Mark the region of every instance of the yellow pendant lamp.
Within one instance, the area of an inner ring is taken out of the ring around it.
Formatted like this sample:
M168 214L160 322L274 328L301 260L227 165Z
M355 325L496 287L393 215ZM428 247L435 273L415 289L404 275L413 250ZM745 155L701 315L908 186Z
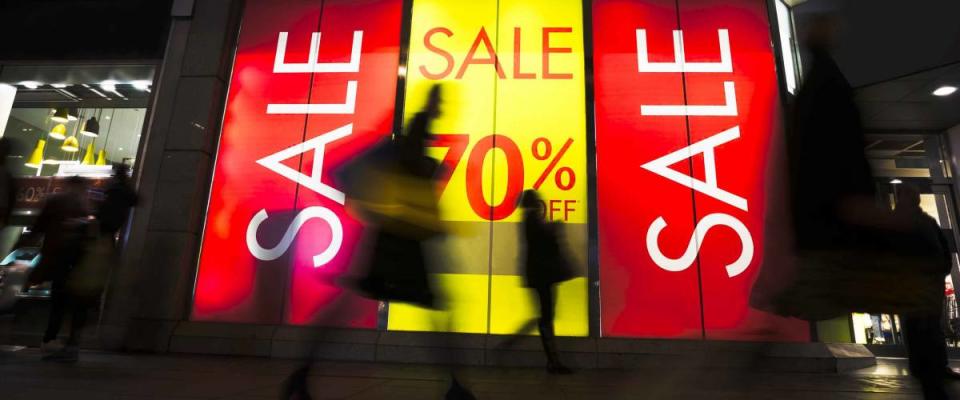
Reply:
M98 154L97 157L96 163L95 165L99 166L103 166L107 165L107 154L105 150L101 149Z
M111 119L110 117L111 124L107 127L106 136L101 149L97 154L95 165L100 166L104 166L108 165L108 155L106 149L109 143L110 133L112 129L113 121L115 120L115 116L116 110L114 110Z
M76 136L70 136L64 140L62 147L61 145L61 150L72 153L79 151L79 142Z
M67 131L66 125L62 123L55 125L48 135L53 138L58 140L62 140L66 139L66 135Z
M87 145L86 151L81 163L83 165L93 165L96 161L94 154L94 146L92 142Z
M42 139L39 139L37 144L31 155L25 164L27 167L34 168L41 168L43 161L43 155L45 147L46 141Z

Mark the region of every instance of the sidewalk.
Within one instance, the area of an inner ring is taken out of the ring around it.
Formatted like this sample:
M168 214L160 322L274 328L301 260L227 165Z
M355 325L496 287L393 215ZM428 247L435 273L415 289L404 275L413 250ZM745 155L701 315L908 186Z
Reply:
M662 399L779 399L870 399L885 400L920 399L916 386L905 373L906 363L901 359L880 359L877 367L844 374L769 373L758 371L641 369L628 371L598 370L581 371L571 376L552 377L537 369L469 368L461 370L461 377L480 399L607 399L611 400ZM296 365L293 360L207 356L129 354L84 352L76 365L65 365L40 361L40 353L33 348L14 351L0 349L0 398L7 400L86 399L234 399L242 400L277 399L281 382ZM319 363L311 378L315 399L380 399L399 400L441 399L449 376L442 367L395 364L338 363Z

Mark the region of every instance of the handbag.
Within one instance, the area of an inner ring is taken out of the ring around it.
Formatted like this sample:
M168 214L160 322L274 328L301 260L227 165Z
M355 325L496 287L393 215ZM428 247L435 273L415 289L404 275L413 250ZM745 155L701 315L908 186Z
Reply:
M842 250L810 250L797 253L797 274L789 285L777 295L771 305L771 311L779 315L813 321L830 319L856 312L916 315L939 311L942 299L942 280L935 275L920 272L938 262L935 257L907 256L893 252Z

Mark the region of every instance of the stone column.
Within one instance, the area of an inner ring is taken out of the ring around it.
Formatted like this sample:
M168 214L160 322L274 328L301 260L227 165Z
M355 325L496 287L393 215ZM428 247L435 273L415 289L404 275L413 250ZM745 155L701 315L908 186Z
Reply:
M236 39L239 31L242 0L179 0L174 2L168 42L163 59L159 66L157 83L135 177L142 200L133 215L124 249L122 264L116 271L107 298L107 316L101 332L105 347L166 352L170 337L177 323L188 318L205 212Z

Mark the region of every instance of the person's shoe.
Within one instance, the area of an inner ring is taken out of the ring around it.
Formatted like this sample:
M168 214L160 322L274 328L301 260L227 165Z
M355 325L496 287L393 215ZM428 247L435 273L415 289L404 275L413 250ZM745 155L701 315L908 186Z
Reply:
M547 373L554 375L568 375L573 374L573 370L561 364L557 363L551 363L547 365Z
M59 339L54 339L49 341L42 341L40 345L40 350L42 355L45 356L55 353L62 350L65 346Z
M460 384L456 378L452 378L450 386L446 394L445 399L448 400L476 400L476 397L466 388Z
M309 386L307 382L309 371L309 367L301 367L291 374L284 383L281 395L281 400L310 400L313 398L309 393Z
M78 361L79 353L79 349L75 346L67 346L60 350L42 357L42 361L50 361L66 363L73 363Z
M952 368L948 367L946 367L946 369L944 373L944 377L947 379L952 380L960 380L960 372Z

